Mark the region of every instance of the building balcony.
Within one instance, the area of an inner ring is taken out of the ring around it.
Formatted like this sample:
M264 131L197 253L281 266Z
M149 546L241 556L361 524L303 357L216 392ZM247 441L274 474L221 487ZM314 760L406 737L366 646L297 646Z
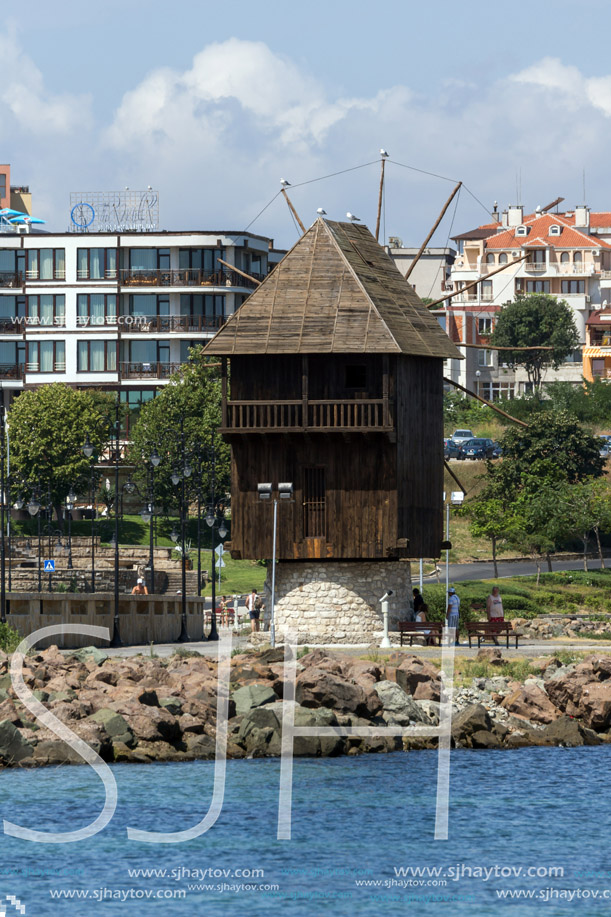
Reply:
M394 431L394 421L392 415L392 404L389 399L375 399L329 400L305 401L301 400L281 401L227 401L223 403L223 418L221 432L228 434L233 433L337 432L388 433Z
M168 379L181 369L182 363L166 362L124 362L120 364L120 375L123 380L136 379L143 380Z
M211 272L190 269L168 270L163 269L151 270L141 270L121 269L119 273L121 285L133 287L153 286L188 287L199 287L203 286L224 287L237 286L252 289L256 288L257 284L255 280L263 280L263 275L251 275L256 279L250 280L234 271L227 269Z
M0 364L0 379L10 379L21 380L24 376L24 369L23 365L11 364Z
M21 317L16 317L14 318L0 318L0 335L15 334L23 334L25 323L25 319Z
M0 271L0 287L6 287L13 288L22 286L24 282L24 275L20 272L12 272Z
M135 334L148 333L181 333L185 334L204 333L214 334L226 321L226 316L194 316L123 316L121 324L122 332Z

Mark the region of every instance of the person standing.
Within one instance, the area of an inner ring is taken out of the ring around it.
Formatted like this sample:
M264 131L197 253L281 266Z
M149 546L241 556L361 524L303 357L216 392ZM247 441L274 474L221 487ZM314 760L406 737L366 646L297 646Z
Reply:
M418 620L418 614L424 604L424 600L419 588L415 587L413 589L413 605L415 620Z
M142 578L137 578L137 584L133 587L131 595L148 595L148 590Z
M491 593L487 598L486 609L487 616L489 623L500 624L504 622L504 613L502 601L498 586L493 586ZM497 635L495 634L493 637L494 644L498 645Z
M450 587L448 591L448 603L446 615L446 623L449 628L455 628L455 645L460 645L458 637L459 635L459 624L460 600L454 588Z
M257 597L257 591L253 588L251 593L247 598L245 604L247 610L248 610L251 623L251 631L252 633L260 631L260 616L261 604Z

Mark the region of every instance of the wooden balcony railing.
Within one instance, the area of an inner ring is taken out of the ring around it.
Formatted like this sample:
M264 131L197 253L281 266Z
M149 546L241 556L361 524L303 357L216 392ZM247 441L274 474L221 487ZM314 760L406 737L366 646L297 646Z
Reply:
M210 286L237 286L256 289L257 284L236 272L226 269L212 272L192 269L167 270L163 269L151 270L120 269L120 283L125 286L166 286L187 287ZM252 274L256 280L263 280L263 275Z
M178 371L183 364L182 363L160 362L125 362L120 364L121 379L167 379Z
M127 333L141 333L145 332L156 333L195 333L204 332L215 333L226 321L226 316L194 316L125 316L126 321L122 322L122 332Z
M224 406L223 432L267 432L312 431L329 432L333 431L368 432L372 431L389 432L395 429L391 411L392 405L388 399L352 399L348 400L287 401L259 402L247 401L227 401Z
M19 272L12 272L0 271L0 287L20 287L23 285L24 281L23 273Z

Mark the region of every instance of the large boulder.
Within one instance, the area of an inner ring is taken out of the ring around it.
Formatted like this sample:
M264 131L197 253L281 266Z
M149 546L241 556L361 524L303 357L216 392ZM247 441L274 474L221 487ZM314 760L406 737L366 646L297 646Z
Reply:
M579 701L579 709L585 724L598 732L606 730L611 723L611 682L591 682L583 686Z
M582 669L581 666L576 666L567 671L559 670L553 675L545 680L545 689L548 696L558 709L569 716L580 716L580 700L584 686L595 680L591 668Z
M298 675L296 683L295 701L303 706L311 708L320 707L327 707L336 711L354 713L359 716L370 718L378 714L382 708L381 701L374 690L367 691L361 686L347 681L331 672L315 667L308 667Z
M109 654L95 646L87 646L70 652L70 657L80 662L94 662L96 666L99 666L109 658Z
M374 685L374 689L382 702L384 709L382 715L389 724L404 726L417 723L425 723L429 726L431 722L419 704L397 684L390 681L382 681Z
M557 719L552 723L545 727L544 734L555 745L561 745L567 747L573 747L587 745L597 745L602 744L602 740L593 730L586 728L578 721L570 717L562 716Z
M236 714L244 714L254 708L273 703L277 700L277 696L272 687L268 684L260 684L252 683L244 686L233 692L232 697L235 704Z
M492 722L488 713L484 706L480 704L471 704L458 713L453 716L452 720L451 729L452 737L456 745L472 747L472 737L475 733L488 732L492 732ZM481 735L479 739L481 742Z
M491 647L493 648L488 647L484 648L480 648L476 657L477 660L486 662L491 665L495 666L499 666L503 665L505 661L502 656L501 648Z
M533 722L547 724L558 718L560 713L548 696L537 684L530 683L526 685L520 685L503 699L500 705L513 714Z
M418 685L430 682L439 682L439 670L427 660L414 655L409 655L404 658L396 669L395 678L396 682L406 693L415 695ZM439 699L439 695L435 698L424 698L420 693L420 699Z
M334 756L344 753L346 744L344 736L295 736L293 744L293 755L298 756ZM294 716L294 725L304 727L325 727L338 725L336 714L331 710L324 708L308 709L296 704Z
M102 708L88 718L92 721L100 725L111 740L121 742L128 746L133 744L134 740L134 735L125 718L115 711L109 708Z
M27 758L31 757L34 750L32 746L27 742L13 723L5 719L0 722L0 757L6 765L10 765L17 764Z

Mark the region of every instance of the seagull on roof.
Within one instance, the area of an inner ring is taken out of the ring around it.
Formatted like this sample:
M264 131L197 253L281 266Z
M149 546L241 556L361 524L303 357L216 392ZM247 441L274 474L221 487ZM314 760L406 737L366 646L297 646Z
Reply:
M379 151L382 158L388 158L389 156L389 154L385 149L381 148L380 151Z
M360 218L350 212L347 212L346 215L347 219L351 221L352 222L360 221Z
M321 207L322 208L318 208L316 212L321 216L322 216L326 215L326 211Z
M280 179L280 184L285 188L291 186L291 183L287 180L283 178Z

